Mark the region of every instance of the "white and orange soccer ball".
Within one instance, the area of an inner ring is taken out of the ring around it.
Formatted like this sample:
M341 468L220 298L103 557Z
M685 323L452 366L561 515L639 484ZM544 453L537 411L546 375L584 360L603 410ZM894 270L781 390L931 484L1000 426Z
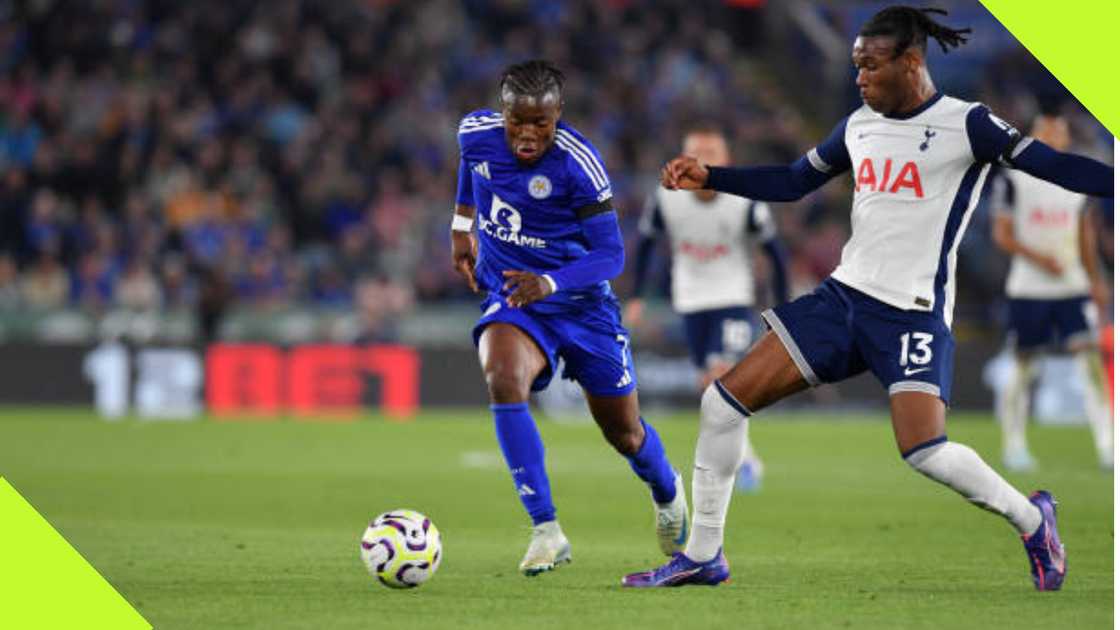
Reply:
M434 524L424 515L414 510L398 509L377 516L366 529L360 541L360 555L369 572L383 584L392 588L415 588L432 577L442 561L442 549L440 533Z

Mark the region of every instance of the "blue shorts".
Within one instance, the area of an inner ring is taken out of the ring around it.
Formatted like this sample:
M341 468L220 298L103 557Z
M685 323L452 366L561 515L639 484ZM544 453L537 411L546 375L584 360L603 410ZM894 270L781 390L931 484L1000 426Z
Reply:
M1067 299L1025 299L1013 298L1008 300L1008 324L1010 341L1016 350L1027 351L1043 350L1056 347L1064 350L1079 342L1093 342L1090 319L1095 319L1092 303L1086 295Z
M737 362L749 348L753 340L756 320L751 309L745 306L732 306L683 314L683 321L691 359L694 365L701 369L706 369L715 361L723 361L733 364Z
M895 308L830 278L812 293L765 312L762 317L780 339L808 383L813 386L840 381L870 370L891 395L905 391L918 391L938 396L948 405L951 393L954 340L942 317L934 312L911 311Z
M622 396L636 389L636 380L630 348L629 332L622 326L618 305L613 301L604 301L572 313L537 313L531 308L512 308L506 305L502 296L492 293L481 303L482 315L472 332L476 347L485 328L492 323L501 322L512 324L528 334L541 350L548 364L532 384L532 391L540 391L547 387L555 372L558 358L564 358L563 378L574 380L589 394L595 396Z

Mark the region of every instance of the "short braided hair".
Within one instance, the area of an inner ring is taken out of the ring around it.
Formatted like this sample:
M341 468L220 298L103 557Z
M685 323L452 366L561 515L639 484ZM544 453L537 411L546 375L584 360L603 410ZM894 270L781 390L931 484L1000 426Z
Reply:
M500 92L500 99L504 105L508 105L518 98L526 97L544 100L549 96L554 94L557 104L561 103L561 98L565 77L564 73L548 60L535 59L521 63L510 65L503 71L499 86Z
M933 38L941 47L945 53L968 42L964 35L972 32L972 28L954 29L934 21L930 16L934 14L948 16L947 11L939 8L917 8L906 6L892 6L879 11L861 28L859 35L864 37L881 36L893 36L896 40L896 47L893 56L897 58L911 46L918 46L924 55L926 51L927 38Z

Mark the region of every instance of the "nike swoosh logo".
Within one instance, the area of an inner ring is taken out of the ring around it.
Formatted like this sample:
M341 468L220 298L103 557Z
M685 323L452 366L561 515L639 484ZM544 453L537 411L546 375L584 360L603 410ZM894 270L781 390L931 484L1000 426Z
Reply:
M1065 574L1065 553L1064 548L1053 539L1052 530L1047 526L1046 537L1046 543L1051 556L1051 561L1058 573Z
M697 568L686 570L669 576L661 583L666 584L675 584L697 574L703 570L703 567L695 567Z
M914 369L908 368L904 369L905 376L911 376L923 372L928 371L932 368L927 367L923 368Z

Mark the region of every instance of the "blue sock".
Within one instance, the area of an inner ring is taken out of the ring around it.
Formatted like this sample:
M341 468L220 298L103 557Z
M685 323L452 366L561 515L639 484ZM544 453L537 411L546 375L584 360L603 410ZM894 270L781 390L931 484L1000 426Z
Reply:
M513 478L515 488L524 507L530 516L534 525L555 519L555 508L552 502L549 482L544 464L544 447L527 403L491 404L498 441Z
M659 503L667 503L673 500L676 494L675 481L675 473L664 451L662 443L656 430L644 420L640 418L641 423L645 431L645 438L637 453L627 458L636 474L650 486L654 500Z

